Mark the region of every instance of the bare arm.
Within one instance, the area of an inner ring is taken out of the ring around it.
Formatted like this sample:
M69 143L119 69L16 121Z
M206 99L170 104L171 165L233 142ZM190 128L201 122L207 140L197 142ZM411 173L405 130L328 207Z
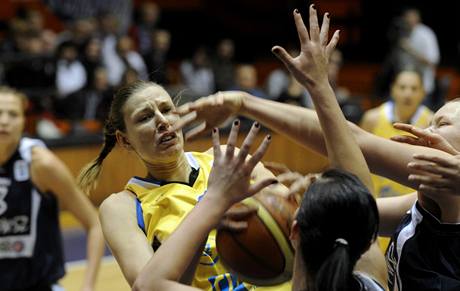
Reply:
M153 254L153 250L144 234L137 224L136 208L134 195L126 191L111 195L101 204L99 216L101 221L102 228L104 236L128 283L132 286L138 275Z
M82 289L85 290L93 290L95 282L104 248L104 242L96 210L89 200L77 186L72 175L66 166L50 151L44 148L34 148L32 154L32 178L42 192L52 192L81 223L87 232L87 256L88 262Z

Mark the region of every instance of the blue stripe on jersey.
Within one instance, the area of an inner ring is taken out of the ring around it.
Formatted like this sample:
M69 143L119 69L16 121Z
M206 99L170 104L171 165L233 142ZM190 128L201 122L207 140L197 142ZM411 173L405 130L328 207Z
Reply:
M146 235L145 227L145 224L143 216L143 211L142 209L140 200L136 198L136 207L137 221L138 225L142 230Z
M210 283L213 289L211 290L216 291L215 284L216 277L214 276L210 277L209 276L208 280Z
M224 275L222 279L220 280L218 284L220 289L220 291L227 291L231 290L229 288L229 282L227 276L228 275Z

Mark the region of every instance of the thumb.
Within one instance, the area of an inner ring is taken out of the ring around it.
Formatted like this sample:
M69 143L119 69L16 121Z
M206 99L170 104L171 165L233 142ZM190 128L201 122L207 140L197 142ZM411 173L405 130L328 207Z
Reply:
M251 196L257 193L266 187L270 185L272 185L278 183L278 181L277 180L272 178L268 178L250 186L248 190L248 195Z
M283 47L279 46L274 46L271 51L275 54L275 56L283 62L288 69L292 67L293 65L293 59L289 54Z

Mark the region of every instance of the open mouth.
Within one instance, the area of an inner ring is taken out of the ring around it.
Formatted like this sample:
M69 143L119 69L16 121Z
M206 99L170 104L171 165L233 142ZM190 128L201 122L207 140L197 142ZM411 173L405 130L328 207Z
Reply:
M176 133L172 132L171 133L167 133L163 135L160 139L160 144L167 143L176 138L177 137Z

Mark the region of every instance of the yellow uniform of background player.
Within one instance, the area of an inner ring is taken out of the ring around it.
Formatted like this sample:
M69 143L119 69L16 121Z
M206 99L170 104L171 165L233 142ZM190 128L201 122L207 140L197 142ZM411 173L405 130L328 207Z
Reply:
M212 165L213 156L205 153L189 152L185 154L189 163L193 170L190 177L191 185L177 182L166 182L134 177L126 184L126 189L134 193L137 197L137 208L138 224L144 231L150 244L155 249L175 230L182 220L202 197L206 191L208 178ZM227 272L220 262L215 243L215 229L209 235L202 255L198 264L192 285L201 289L222 291L227 290L291 290L290 283L274 287L256 287L239 281L237 277ZM171 254L171 259L174 259L174 254Z
M389 139L394 136L406 134L407 133L394 128L393 123L395 122L394 113L394 103L390 101L381 105L378 109L379 113L377 122L371 133L384 138ZM388 179L373 174L373 183L378 197L388 197L401 195L411 193L415 191L414 189L407 187ZM432 118L433 114L425 105L420 105L411 119L409 123L421 128L425 128L428 127Z

